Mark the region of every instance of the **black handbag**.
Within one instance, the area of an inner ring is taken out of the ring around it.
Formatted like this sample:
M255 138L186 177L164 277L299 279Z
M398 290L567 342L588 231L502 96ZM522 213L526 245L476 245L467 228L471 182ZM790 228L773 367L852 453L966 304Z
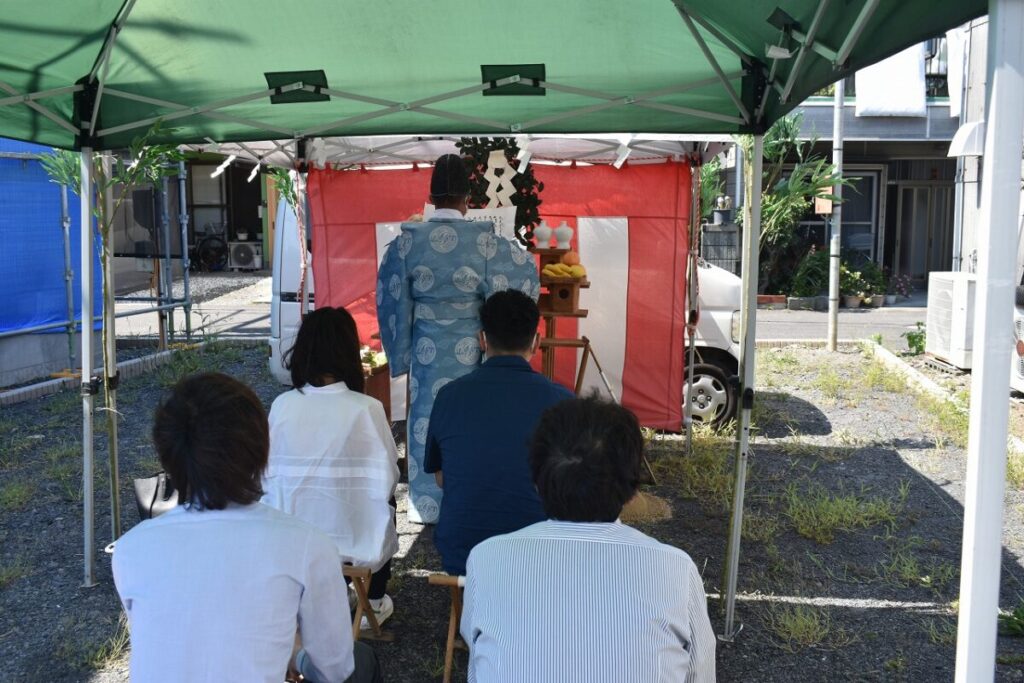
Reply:
M156 517L172 509L178 505L178 495L171 481L164 471L150 477L134 479L134 488L140 521Z

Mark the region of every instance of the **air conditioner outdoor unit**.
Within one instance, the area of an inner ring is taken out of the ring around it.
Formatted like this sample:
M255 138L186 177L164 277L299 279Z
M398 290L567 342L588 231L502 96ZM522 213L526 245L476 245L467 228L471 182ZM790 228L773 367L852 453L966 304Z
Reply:
M932 272L929 276L926 335L926 352L961 369L970 369L972 365L973 330L976 275L971 273L951 272Z
M259 270L263 268L262 259L262 244L254 242L229 242L229 260L228 267L233 270Z

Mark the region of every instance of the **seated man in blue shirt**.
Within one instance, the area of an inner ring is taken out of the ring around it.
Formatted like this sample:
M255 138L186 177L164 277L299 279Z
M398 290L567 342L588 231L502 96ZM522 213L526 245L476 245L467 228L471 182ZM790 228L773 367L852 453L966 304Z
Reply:
M528 362L539 346L538 327L540 313L534 300L519 291L509 290L493 294L480 308L480 345L487 358L480 368L443 386L437 394L429 423L424 464L425 471L434 474L444 493L434 540L447 574L464 575L467 556L476 544L495 535L509 533L547 518L531 478L528 459L529 439L542 413L549 407L574 396L571 392L534 371Z

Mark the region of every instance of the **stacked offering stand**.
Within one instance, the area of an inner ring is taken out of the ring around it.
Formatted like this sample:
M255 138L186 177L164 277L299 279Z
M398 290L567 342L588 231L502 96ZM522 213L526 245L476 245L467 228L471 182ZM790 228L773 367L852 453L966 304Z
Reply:
M557 322L559 318L586 318L589 311L579 308L579 294L581 289L589 288L590 284L588 278L553 277L544 275L542 271L546 265L559 263L562 257L569 249L532 247L531 251L539 256L540 284L546 291L541 293L538 303L541 315L545 322L545 334L540 344L542 355L542 373L553 380L555 371L555 352L557 348L586 348L590 342L584 338L557 338ZM580 391L586 363L585 354L576 380L576 394Z

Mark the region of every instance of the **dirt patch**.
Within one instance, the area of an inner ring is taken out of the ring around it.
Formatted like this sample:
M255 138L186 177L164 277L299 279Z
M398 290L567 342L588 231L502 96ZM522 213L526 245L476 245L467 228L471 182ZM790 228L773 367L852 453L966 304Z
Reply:
M963 511L964 452L909 390L891 382L855 349L837 353L794 347L759 351L754 447L750 463L736 616L744 628L733 644L719 644L718 671L720 681L945 680L952 678L955 653L955 617ZM98 587L81 589L80 402L71 392L3 409L0 419L0 673L13 680L127 682L128 678L119 607L106 556L100 555ZM730 437L698 430L692 456L685 456L680 437L658 435L649 448L659 485L644 488L671 506L671 520L635 523L648 534L686 550L703 571L714 627L722 629L719 607L732 486L732 443ZM440 681L448 613L448 591L427 585L426 574L441 570L430 529L406 521L404 491L399 492L400 549L390 590L397 608L388 626L396 635L394 644L374 643L389 681ZM215 345L210 351L188 352L165 369L123 383L121 432L123 516L128 528L137 522L129 480L157 470L148 437L152 410L166 386L183 373L216 367L251 384L267 405L282 389L268 374L264 349ZM1024 593L1024 494L1010 489L1006 499L1001 606L1015 608ZM97 538L106 543L109 527L103 436L97 437ZM1024 639L1001 636L997 648L1003 662L1024 662ZM1021 663L998 665L998 680L1024 679ZM456 680L465 680L466 653L456 653Z

